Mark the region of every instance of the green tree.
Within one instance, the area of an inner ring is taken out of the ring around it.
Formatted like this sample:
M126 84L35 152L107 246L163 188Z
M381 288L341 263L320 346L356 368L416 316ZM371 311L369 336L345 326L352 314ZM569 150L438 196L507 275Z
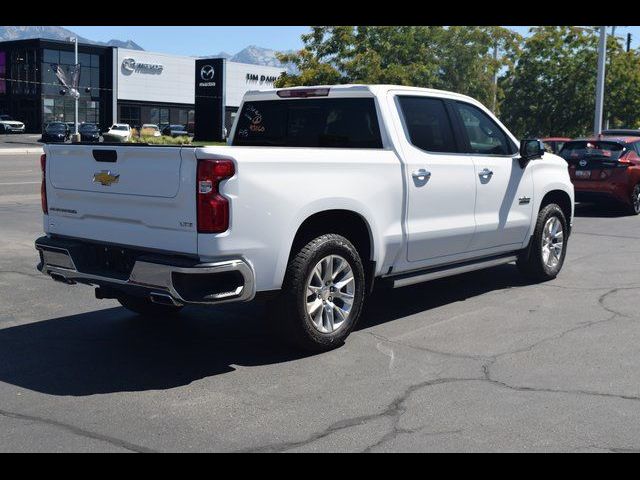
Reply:
M592 134L595 105L598 35L596 31L566 26L557 27L545 26L532 28L531 35L525 40L516 64L500 81L505 97L502 106L502 116L505 123L518 136L565 136L574 137ZM640 59L636 51L626 52L615 38L609 36L607 44L607 64L604 105L605 113L610 119L610 126L622 126L637 127L640 120Z
M313 26L309 34L303 35L304 48L298 52L277 55L281 62L294 65L298 73L282 75L275 85L280 87L306 85L358 83L396 84L445 89L473 96L488 105L492 103L494 92L493 77L496 72L503 74L513 67L521 39L519 35L503 27L433 26ZM498 60L494 60L493 53L494 45L499 50ZM496 94L499 101L503 96L500 86Z

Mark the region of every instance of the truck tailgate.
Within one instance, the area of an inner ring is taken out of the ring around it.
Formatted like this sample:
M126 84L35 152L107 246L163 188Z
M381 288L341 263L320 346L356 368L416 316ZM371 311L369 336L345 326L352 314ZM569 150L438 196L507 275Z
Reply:
M47 155L46 170L49 216L44 220L47 233L153 249L192 254L197 254L196 207L196 167L195 148L183 147L120 145L47 145L45 149Z

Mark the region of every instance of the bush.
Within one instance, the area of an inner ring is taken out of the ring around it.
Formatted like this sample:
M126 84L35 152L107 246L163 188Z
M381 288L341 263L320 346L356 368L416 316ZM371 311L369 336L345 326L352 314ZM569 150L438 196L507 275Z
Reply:
M132 143L143 143L155 145L178 145L191 144L193 138L186 136L181 136L177 137L165 136L156 137L152 136L144 136L144 135L140 137L134 136L133 135L130 141Z

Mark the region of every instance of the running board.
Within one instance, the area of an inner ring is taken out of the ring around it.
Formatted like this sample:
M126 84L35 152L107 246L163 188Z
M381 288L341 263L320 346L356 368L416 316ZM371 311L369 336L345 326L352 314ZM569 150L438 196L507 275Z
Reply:
M441 278L483 269L513 262L517 260L517 255L510 255L506 256L492 257L478 260L438 267L432 269L419 271L407 274L402 274L396 277L388 278L391 282L392 288L398 288Z

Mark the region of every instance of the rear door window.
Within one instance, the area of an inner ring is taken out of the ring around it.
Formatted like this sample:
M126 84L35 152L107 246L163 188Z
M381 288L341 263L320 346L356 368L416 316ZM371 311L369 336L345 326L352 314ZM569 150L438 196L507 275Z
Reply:
M238 119L233 145L243 146L321 147L330 148L382 148L382 142L373 98L346 98L344 99L299 99L246 102Z
M455 141L451 122L443 101L439 99L419 96L399 96L398 99L410 142L419 149L429 152L450 153L458 151Z

